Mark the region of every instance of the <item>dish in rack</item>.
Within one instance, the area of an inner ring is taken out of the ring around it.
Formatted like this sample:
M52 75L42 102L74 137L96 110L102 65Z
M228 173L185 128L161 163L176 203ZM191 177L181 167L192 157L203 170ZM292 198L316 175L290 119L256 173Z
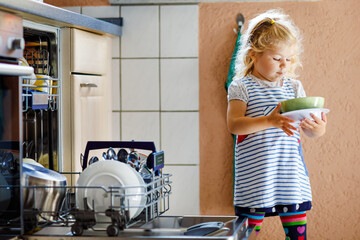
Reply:
M119 207L125 204L125 208L128 208L130 220L136 217L141 213L146 202L146 186L144 180L138 172L127 164L118 161L110 160L99 161L92 164L81 173L76 185L80 187L76 192L76 202L80 209L91 209L95 211L96 222L99 223L109 221L109 217L105 216L105 211L110 208L114 208ZM103 227L100 223L94 227ZM123 197L125 193L127 195Z

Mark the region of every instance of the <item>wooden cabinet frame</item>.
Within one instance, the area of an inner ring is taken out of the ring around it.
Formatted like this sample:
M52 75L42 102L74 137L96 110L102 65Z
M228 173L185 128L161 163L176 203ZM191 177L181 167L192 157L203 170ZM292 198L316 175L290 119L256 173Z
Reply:
M80 164L80 155L85 149L87 141L111 140L112 134L111 119L111 65L111 38L108 36L91 33L76 29L65 29L62 31L63 53L63 102L62 106L63 116L63 161L64 171L73 172L79 172L82 170ZM72 184L76 184L76 178L69 179Z

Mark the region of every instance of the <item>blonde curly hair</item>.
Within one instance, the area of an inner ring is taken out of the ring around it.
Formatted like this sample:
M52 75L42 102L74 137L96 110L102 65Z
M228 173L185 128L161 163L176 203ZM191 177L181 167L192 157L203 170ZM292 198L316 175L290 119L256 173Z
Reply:
M291 20L288 15L284 14L281 10L277 10L271 9L257 16L250 21L247 29L241 37L241 47L237 56L236 57L236 65L235 69L236 73L235 78L243 77L253 72L254 62L249 54L249 50L253 50L256 54L260 54L268 49L272 49L280 44L284 43L292 45L295 47L296 51L295 55L291 60L291 65L289 70L286 75L288 77L296 78L295 69L301 65L299 57L302 51L300 31L298 29Z

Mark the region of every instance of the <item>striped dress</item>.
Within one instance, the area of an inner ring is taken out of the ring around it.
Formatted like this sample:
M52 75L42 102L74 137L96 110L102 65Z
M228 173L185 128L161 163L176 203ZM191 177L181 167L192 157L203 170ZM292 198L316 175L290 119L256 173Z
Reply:
M297 132L291 137L287 135L280 128L271 128L260 131L244 136L237 136L237 142L235 147L234 182L234 204L236 207L247 208L254 210L265 209L274 209L278 206L291 205L297 206L304 203L311 203L312 197L308 173L303 159L299 132ZM248 104L245 116L252 117L257 117L269 115L274 109L279 102L292 98L305 96L301 83L296 80L284 78L281 83L275 83L261 80L250 75L241 79L233 81L229 88L228 102L235 99L244 101Z

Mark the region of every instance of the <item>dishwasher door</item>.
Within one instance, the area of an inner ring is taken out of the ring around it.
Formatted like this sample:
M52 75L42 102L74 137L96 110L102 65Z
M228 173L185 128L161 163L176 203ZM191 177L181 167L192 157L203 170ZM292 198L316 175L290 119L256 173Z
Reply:
M194 239L231 240L250 240L256 238L256 234L253 230L253 226L249 226L248 223L247 218L239 218L235 216L160 216L153 221L138 226L136 225L130 228L120 231L117 237L112 237L115 239L150 239L182 239L189 240ZM94 239L109 239L105 231L94 231L90 229L84 231L83 236L76 237L71 234L70 227L65 227L53 225L25 238L27 239L32 240L51 239ZM183 235L189 227L205 222L223 222L225 227L221 230L205 236L199 236Z

